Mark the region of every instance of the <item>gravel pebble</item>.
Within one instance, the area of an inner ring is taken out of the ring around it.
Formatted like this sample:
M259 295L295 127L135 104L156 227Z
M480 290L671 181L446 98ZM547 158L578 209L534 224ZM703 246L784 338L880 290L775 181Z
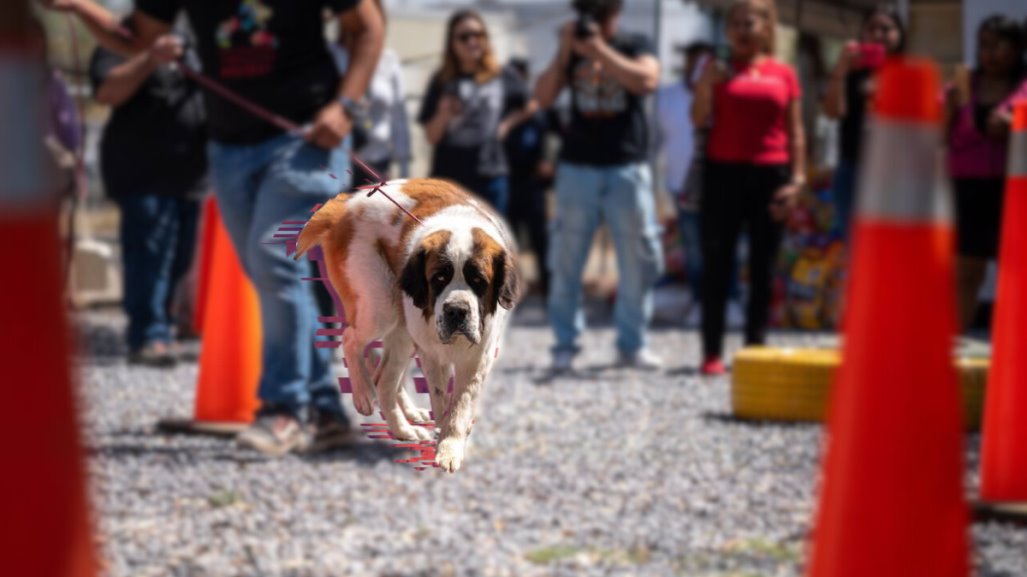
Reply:
M667 576L801 575L814 501L822 435L818 425L742 424L723 417L729 410L729 380L696 378L699 340L696 332L669 327L654 329L651 344L670 364L665 372L649 374L612 369L614 335L608 323L586 333L579 374L553 380L545 377L551 336L540 307L528 305L519 311L486 394L465 468L450 477L430 468L422 473L392 461L410 456L379 441L363 441L350 450L324 455L269 459L237 450L229 439L158 435L153 427L163 417L190 417L197 366L187 362L170 371L130 367L124 363L123 320L115 311L88 311L76 317L85 350L79 359L90 482L107 573L112 576L357 576L400 577ZM1027 528L989 522L973 526L974 562L981 577L1027 575ZM967 435L967 484L974 489L979 438ZM807 345L831 339L820 335L780 334L772 337L775 344ZM733 334L728 351L740 345Z

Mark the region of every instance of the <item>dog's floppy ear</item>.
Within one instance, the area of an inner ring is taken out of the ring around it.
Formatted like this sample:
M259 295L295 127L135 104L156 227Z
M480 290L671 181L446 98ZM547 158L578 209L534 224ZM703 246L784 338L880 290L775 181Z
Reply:
M512 310L521 297L521 281L519 271L513 258L506 250L493 257L493 291L494 299L499 305L508 310Z
M426 277L426 270L427 250L422 247L415 250L411 255L400 276L399 283L401 290L412 298L414 305L419 308L424 309L428 303L428 285Z

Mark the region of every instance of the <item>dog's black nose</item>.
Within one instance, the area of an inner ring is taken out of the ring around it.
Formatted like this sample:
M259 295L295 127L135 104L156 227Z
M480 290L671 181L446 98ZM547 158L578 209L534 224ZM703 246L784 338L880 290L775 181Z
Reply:
M444 319L449 326L458 326L464 322L470 311L469 305L465 303L448 303L444 305L443 310Z

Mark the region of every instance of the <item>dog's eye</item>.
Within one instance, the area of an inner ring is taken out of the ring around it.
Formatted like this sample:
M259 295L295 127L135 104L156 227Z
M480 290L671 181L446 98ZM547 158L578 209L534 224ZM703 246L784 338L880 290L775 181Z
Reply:
M447 279L445 274L437 274L434 278L435 282L440 283L445 283Z

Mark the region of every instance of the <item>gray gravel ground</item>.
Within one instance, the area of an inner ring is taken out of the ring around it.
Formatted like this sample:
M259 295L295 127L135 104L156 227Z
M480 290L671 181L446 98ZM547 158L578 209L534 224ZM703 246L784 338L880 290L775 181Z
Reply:
M821 428L811 425L745 424L723 417L729 409L728 380L697 378L698 337L694 330L660 329L653 332L654 347L670 362L667 372L641 374L609 368L614 333L606 326L587 333L580 374L555 380L544 378L551 338L539 307L528 305L518 312L475 430L470 458L459 473L450 477L431 469L423 473L392 461L409 456L378 441L364 441L351 450L316 456L269 459L241 451L224 439L161 435L153 431L158 418L190 416L197 365L189 362L171 371L126 367L120 340L124 322L116 312L94 311L78 316L85 349L81 364L90 477L108 573L113 576L252 576L261 575L386 577L477 576L801 576L820 455ZM975 565L981 577L1027 575L1027 528L993 523L974 525ZM968 435L968 483L973 487L978 438ZM824 337L777 334L776 344L803 344Z

